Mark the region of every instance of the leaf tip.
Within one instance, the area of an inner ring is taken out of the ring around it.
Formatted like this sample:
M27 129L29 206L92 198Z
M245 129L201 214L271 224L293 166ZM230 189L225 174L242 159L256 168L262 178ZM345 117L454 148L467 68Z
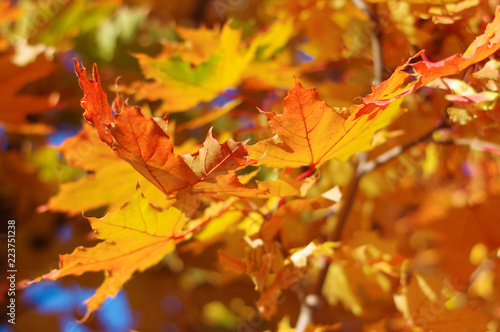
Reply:
M85 306L87 306L87 308L84 315L81 319L77 320L78 325L79 324L83 324L87 321L90 316L91 312L92 313L88 308L88 304L89 300L85 300L87 301L84 301Z
M79 69L80 68L80 64L78 60L75 58L73 58L74 66L75 70Z
M97 65L98 64L94 63L92 72L93 80L98 83L100 84L100 80L98 72Z
M302 84L301 83L295 75L293 76L294 78L294 87L298 87L303 88Z
M82 79L85 75L86 77L86 70L84 66L75 58L73 58L74 66L74 68L75 72L79 79Z

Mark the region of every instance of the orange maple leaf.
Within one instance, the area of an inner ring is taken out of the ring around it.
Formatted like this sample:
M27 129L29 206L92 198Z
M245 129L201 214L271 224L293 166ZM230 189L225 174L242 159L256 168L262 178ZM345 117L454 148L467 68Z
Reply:
M118 97L115 100L112 108L109 104L100 84L96 66L94 64L93 81L87 78L85 69L80 67L79 63L75 60L75 69L85 96L82 100L82 106L85 110L84 115L85 119L94 125L101 139L114 149L116 154L128 162L140 173L162 191L168 194L190 186L206 187L207 183L212 183L220 180L226 183L226 189L234 188L233 194L247 189L256 192L265 193L260 190L247 188L240 183L234 172L257 161L250 159L245 148L245 142L241 143L230 139L221 144L213 138L210 130L202 148L195 154L176 155L171 141L166 132L166 119L146 117L142 114L139 107L131 107Z
M346 108L332 108L320 99L316 90L304 88L297 79L294 86L289 91L284 101L284 114L277 114L273 112L264 112L268 119L269 124L273 132L278 134L272 138L261 141L254 145L248 147L250 157L259 159L258 163L273 167L283 167L284 164L291 167L308 166L316 167L332 158L345 160L354 153L371 149L373 134L388 125L392 119L399 113L399 102L392 103L385 113L373 120L366 117L355 119L355 114L350 114Z
M290 167L309 166L315 167L333 158L343 161L358 151L367 151L373 148L372 142L373 134L388 125L399 112L399 106L403 97L438 78L458 73L469 66L485 59L500 48L500 6L493 22L488 25L484 34L475 39L463 56L456 55L434 64L426 60L413 63L409 62L423 54L423 50L419 52L403 65L397 68L390 78L383 82L377 87L372 88L373 92L362 99L363 105L354 105L347 109L332 109L319 99L317 92L312 89L306 89L296 80L295 85L290 90L284 102L284 113L279 115L273 112L265 112L272 130L277 135L249 147L249 155L253 158L261 158L258 163L273 167L282 167L283 163ZM413 68L414 74L407 73L408 67Z
M92 123L97 130L100 139L109 145L111 145L113 141L112 136L105 130L105 125L113 122L112 110L107 100L107 96L102 89L100 83L100 79L97 73L97 68L94 64L94 80L90 80L86 78L85 69L82 72L77 65L77 61L75 58L75 69L79 78L79 84L84 91L91 91L91 93L86 93L82 99L81 104L85 111L83 115L87 122Z

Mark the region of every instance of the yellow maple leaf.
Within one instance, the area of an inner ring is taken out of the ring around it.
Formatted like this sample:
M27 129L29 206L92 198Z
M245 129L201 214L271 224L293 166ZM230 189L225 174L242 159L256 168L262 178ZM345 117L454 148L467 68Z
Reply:
M139 83L125 90L129 93L135 93L138 98L163 101L158 113L186 111L199 103L211 101L226 89L238 86L245 77L256 73L249 66L256 61L269 58L287 42L292 33L292 26L291 21L285 20L274 23L265 31L255 36L249 44L242 42L241 31L231 28L230 24L224 25L220 31L212 31L205 29L190 29L182 28L177 31L186 41L179 45L166 44L162 53L154 58L144 54L135 54L145 76L153 81Z
M168 253L173 251L177 242L184 238L181 230L188 220L184 216L182 212L174 207L164 210L150 204L144 197L139 187L132 199L117 211L109 214L102 218L88 218L97 238L104 241L91 248L77 247L73 253L60 256L60 268L38 278L32 282L37 282L43 279L57 279L70 275L80 275L86 272L106 271L105 279L93 296L86 301L87 311L82 320L86 320L92 312L98 309L107 298L116 294L137 270L141 272L156 264Z

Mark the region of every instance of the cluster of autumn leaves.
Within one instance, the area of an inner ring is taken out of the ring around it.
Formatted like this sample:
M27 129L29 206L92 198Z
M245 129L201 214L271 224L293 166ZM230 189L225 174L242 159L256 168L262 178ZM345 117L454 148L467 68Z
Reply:
M142 271L159 262L164 255L174 250L177 243L189 238L206 223L217 223L221 215L230 211L229 206L209 206L201 219L190 220L201 196L212 197L228 197L232 200L248 197L286 197L292 195L305 196L306 181L282 177L278 180L259 183L258 187L250 187L243 184L235 173L249 165L263 165L276 168L307 166L314 169L333 158L344 161L357 152L371 149L374 134L389 124L399 113L402 98L440 77L453 75L495 53L500 47L500 15L495 19L462 56L456 55L437 63L424 60L412 62L421 52L396 69L392 75L358 104L348 109L333 109L320 100L316 90L304 88L297 80L284 99L284 113L264 112L275 136L250 146L229 139L222 144L215 140L210 130L200 150L193 154L177 155L168 134L167 120L143 115L139 107L131 107L118 96L111 107L100 83L96 67L91 81L75 59L75 69L85 96L82 100L85 119L94 126L100 139L164 194L176 199L168 209L154 208L144 197L139 189L130 201L118 210L101 219L91 217L90 222L97 236L102 242L91 248L77 248L75 252L61 257L60 269L42 277L55 279L71 274L78 275L90 271L106 271L107 275L95 294L87 303L87 315L96 310L108 296L114 296L135 271ZM276 313L277 289L287 288L300 279L307 264L281 258L282 265L269 285L265 272L276 258L262 259L260 263L239 261L221 251L221 259L229 268L241 273L247 272L253 277L261 296L258 306L261 314L268 320ZM411 315L427 302L436 301L435 289L416 274L409 285L403 285L403 294L395 296L395 303L404 315ZM170 111L169 102L183 101L182 107L189 108L201 101L213 99L217 93L203 88L204 81L198 83L203 94L192 88L188 91L197 97L183 95L181 85L175 91L167 81L150 95L162 96L166 101L164 111ZM286 215L278 209L254 236L250 247L255 249L262 245L257 242L273 243ZM223 69L229 58L240 61L234 54L223 53L229 57L215 62L214 68L206 84L217 91L216 81L223 87L232 85L231 76L238 72ZM336 280L332 275L325 286L329 297L343 298L342 287L349 287L350 280ZM302 210L315 210L333 205L335 201L322 200L313 202L299 200L288 203L287 210L298 204ZM139 57L147 76L152 77L160 71L151 58ZM319 243L307 255L333 253L331 243ZM248 54L255 52L255 39L242 57L241 68L246 68L251 58ZM221 44L230 49L225 39L236 32L226 26L221 33ZM464 320L464 315L475 315L468 306L451 314ZM354 314L361 314L361 307L348 301ZM175 66L177 57L170 57L172 70L184 70ZM336 263L331 265L330 274L341 273ZM404 293L425 292L417 298ZM378 276L385 269L381 266L374 271ZM286 273L294 274L295 278L283 278ZM214 209L219 209L217 218L212 215ZM300 192L293 191L293 187L300 188ZM378 256L382 253L365 253ZM174 49L172 55L180 50Z
M378 14L383 60L388 79L366 91L372 76L370 18L351 1L296 1L249 5L249 10L264 11L273 18L263 29L249 28L236 19L214 28L175 26L176 39L163 41L159 53L133 52L143 77L119 79L110 89L109 72L94 64L91 78L80 61L74 60L74 69L84 96L81 102L86 122L76 136L66 139L58 149L69 165L88 171L88 175L61 184L57 191L40 210L76 215L106 206L104 217L87 217L98 243L60 256L59 268L32 281L104 271L104 279L87 303L83 322L109 298L117 294L135 273L143 272L179 252L218 254L219 265L211 267L223 278L218 288L240 279L251 280L250 292L259 294L254 308L267 322L250 328L261 331L265 325L280 331L292 331L300 305L290 300L318 290L329 305L318 308L309 330L327 331L350 327L335 322L358 322L362 331L471 331L494 330L498 314L498 278L497 251L500 245L495 206L498 199L498 116L499 62L495 59L500 46L500 13L493 4L476 1L410 1L403 3L388 1L368 5ZM9 104L35 113L60 104L58 97L19 96L17 92L27 80L36 80L52 70L52 63L40 56L18 74L8 71L8 76L19 77L1 89ZM25 123L24 114L0 112L1 119L10 131L42 133L50 129ZM340 241L331 241L347 204L351 206ZM397 158L376 159L392 148L400 147ZM46 39L71 43L71 37L47 34ZM370 172L360 180L355 165L369 166ZM0 68L10 68L10 55L0 57ZM246 327L252 321L241 312L239 318ZM118 93L110 104L108 90ZM370 151L367 161L359 153ZM109 12L120 5L109 3ZM458 39L467 43L456 47Z

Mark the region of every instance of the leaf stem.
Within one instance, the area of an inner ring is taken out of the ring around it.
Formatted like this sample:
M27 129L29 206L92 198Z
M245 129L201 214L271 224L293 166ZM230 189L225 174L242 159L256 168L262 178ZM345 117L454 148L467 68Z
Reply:
M399 145L395 147L390 149L371 160L359 165L358 172L360 172L360 176L370 172L379 166L384 164L397 157L410 148L426 140L431 139L433 134L437 131L449 127L448 122L444 121L426 133L418 138L404 145Z
M300 181L312 174L315 170L315 169L314 165L311 165L309 169L300 175L294 180L299 181Z
M312 174L315 170L315 166L313 165L311 165L309 169L303 173L298 176L295 180L298 181L300 181ZM285 202L286 198L287 197L281 197L278 203L277 208L281 207Z
M183 239L188 235L193 233L205 225L213 219L221 217L224 213L228 211L230 209L222 209L219 213L213 216L208 216L204 219L200 221L193 226L181 233L177 235L170 237L174 240L179 240Z

